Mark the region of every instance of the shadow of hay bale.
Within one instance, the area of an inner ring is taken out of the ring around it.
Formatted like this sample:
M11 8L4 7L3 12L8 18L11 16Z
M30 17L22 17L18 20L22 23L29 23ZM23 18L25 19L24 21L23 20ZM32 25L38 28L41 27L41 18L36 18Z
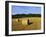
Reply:
M31 23L29 19L27 21L28 26L29 25L33 24L32 20Z

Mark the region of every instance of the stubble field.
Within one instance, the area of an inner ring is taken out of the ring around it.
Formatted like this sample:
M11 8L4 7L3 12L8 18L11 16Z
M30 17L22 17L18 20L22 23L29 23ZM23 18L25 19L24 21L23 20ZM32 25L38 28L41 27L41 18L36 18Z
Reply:
M41 29L41 17L25 17L25 18L12 18L12 31L16 31L25 30L37 30ZM30 23L31 21L31 24L29 26L27 20L28 20L28 18ZM18 20L18 19L19 19L19 23Z

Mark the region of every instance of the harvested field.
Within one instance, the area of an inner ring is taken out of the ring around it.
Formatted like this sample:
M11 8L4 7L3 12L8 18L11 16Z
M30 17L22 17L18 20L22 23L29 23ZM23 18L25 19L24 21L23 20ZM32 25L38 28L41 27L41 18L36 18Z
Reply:
M12 21L12 31L16 31L25 30L37 30L41 29L41 18L39 17L27 17L23 18L13 18ZM28 19L30 23L30 26L27 21ZM18 21L18 19L19 19L19 20Z

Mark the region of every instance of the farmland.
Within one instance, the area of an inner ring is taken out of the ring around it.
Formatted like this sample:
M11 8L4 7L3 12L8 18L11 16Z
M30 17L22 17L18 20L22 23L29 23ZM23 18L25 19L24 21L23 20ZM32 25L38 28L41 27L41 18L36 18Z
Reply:
M41 17L24 17L24 18L12 18L12 31L16 31L23 30L37 30L41 29ZM28 26L27 21L28 19L30 23L31 22L30 26L29 24ZM18 20L18 19L19 19L19 23Z

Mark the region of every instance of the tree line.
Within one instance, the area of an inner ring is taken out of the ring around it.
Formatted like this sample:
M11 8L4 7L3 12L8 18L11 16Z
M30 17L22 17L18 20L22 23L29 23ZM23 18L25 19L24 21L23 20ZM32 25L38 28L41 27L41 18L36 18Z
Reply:
M12 15L12 18L17 18L28 17L41 17L41 14L15 14L17 15Z

